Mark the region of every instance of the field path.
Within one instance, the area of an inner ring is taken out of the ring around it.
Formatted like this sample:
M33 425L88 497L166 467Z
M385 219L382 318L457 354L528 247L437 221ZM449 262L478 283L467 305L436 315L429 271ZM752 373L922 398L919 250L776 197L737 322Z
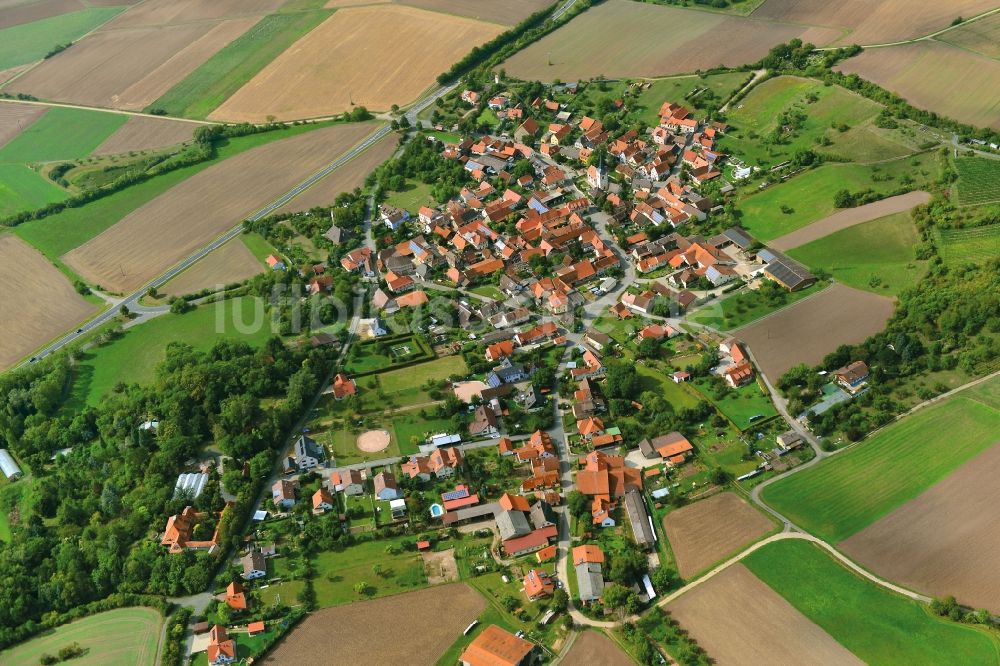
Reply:
M3 99L4 103L28 105L46 107L60 107L65 108L108 113L161 120L167 119L175 121L207 126L219 124L214 122L178 117L157 115L135 111L120 110L77 104L31 100L9 99Z

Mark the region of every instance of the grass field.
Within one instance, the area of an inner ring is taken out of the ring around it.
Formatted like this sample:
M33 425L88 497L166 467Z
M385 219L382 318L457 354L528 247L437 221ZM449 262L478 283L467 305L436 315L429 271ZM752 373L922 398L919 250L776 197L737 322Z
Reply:
M806 616L861 659L870 664L913 664L996 663L998 659L997 642L983 630L933 616L924 605L895 594L859 577L835 561L816 545L800 540L784 540L766 545L742 560L746 567Z
M386 194L386 203L411 212L415 216L417 212L421 207L428 206L436 206L437 203L431 193L431 185L426 184L419 182L408 181L405 186L405 190L397 192L393 191Z
M976 157L960 157L955 160L955 166L959 176L958 182L956 186L958 204L963 205L973 205L996 202L1000 201L1000 160Z
M793 292L784 293L782 303L773 304L763 299L756 291L744 290L694 311L689 318L693 321L722 330L731 330L748 324L781 308L786 307L806 297L821 291L828 283L818 282L813 286Z
M167 345L172 342L186 343L198 350L205 351L222 339L240 340L255 345L261 344L272 336L270 322L263 313L262 302L252 298L242 298L215 304L206 304L182 315L165 314L126 331L123 337L106 345L87 350L78 366L71 397L71 405L94 405L118 383L147 383L154 379L156 366L163 358ZM244 326L253 330L245 334L238 331L236 326ZM219 330L217 325L221 316L224 330Z
M113 610L93 615L59 627L52 631L14 647L0 654L0 661L7 666L37 666L42 654L56 655L60 648L77 641L86 651L84 655L71 661L74 666L152 666L155 662L161 627L163 620L159 612L150 608L134 607Z
M914 249L921 241L909 212L904 212L877 219L842 230L789 251L788 255L814 270L827 271L838 281L856 288L882 294L898 295L901 291L916 284L924 274L927 262L915 260Z
M939 253L945 263L954 265L969 262L979 263L1000 256L1000 224L964 229L941 229L937 231Z
M837 542L847 538L915 497L996 441L1000 435L1000 408L975 400L976 392L966 391L941 403L923 409L885 428L853 449L767 487L763 490L763 499L799 525L830 542Z
M66 191L62 189L27 166L22 164L0 164L0 216L10 215L21 211L34 209L65 199L67 195Z
M0 70L11 68L43 59L49 51L58 46L72 42L109 20L122 11L125 7L91 7L86 9L13 26L0 30Z
M413 413L400 413L392 418L393 430L402 453L415 452L414 448L410 442L414 436L422 442L428 434L436 434L451 431L451 421L447 419L423 419L415 412Z
M705 97L705 91L711 91L718 100L726 100L750 78L746 72L725 72L704 76L686 76L653 80L649 89L643 91L631 106L639 112L639 119L647 126L656 126L659 121L659 110L664 101L671 101L696 110L703 108L700 103Z
M715 398L704 381L695 381L690 384L713 404L742 431L748 429L756 422L775 416L777 412L768 396L756 382L737 389L728 389L721 399ZM751 422L751 417L757 417Z
M401 543L403 539L397 538L360 543L338 552L325 552L315 556L314 563L316 574L314 581L318 606L327 607L406 592L426 586L427 582L421 558L417 553L403 549ZM364 596L357 594L353 587L362 580L371 586L372 593ZM387 549L391 544L399 548L399 554L390 554ZM381 575L374 574L372 565L377 562L381 567Z
M680 385L672 381L668 376L645 365L635 365L640 379L642 391L653 391L665 399L678 410L685 408L691 408L697 405L699 401L696 396L686 390Z
M743 215L742 223L756 239L766 242L825 217L835 212L834 197L838 191L845 189L855 193L871 189L879 193L889 193L902 189L919 189L923 184L936 180L940 171L939 157L934 153L924 153L876 165L836 164L824 165L795 176L784 182L775 184L741 202L739 208ZM792 212L782 212L783 206Z
M204 118L290 46L332 14L332 10L317 9L305 11L281 11L267 16L245 33L228 44L148 107L162 109L171 115Z

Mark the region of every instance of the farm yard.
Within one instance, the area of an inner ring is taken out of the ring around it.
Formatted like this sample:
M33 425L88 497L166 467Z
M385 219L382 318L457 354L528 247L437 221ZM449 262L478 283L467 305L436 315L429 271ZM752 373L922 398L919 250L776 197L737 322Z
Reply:
M835 284L820 293L735 331L735 335L749 346L762 371L773 381L794 365L801 363L814 365L842 344L855 344L882 330L894 310L893 299L857 290L840 284Z
M895 295L916 284L926 271L927 261L917 261L914 249L920 242L920 237L909 212L901 212L846 228L791 250L789 256L814 270L820 270L830 273L834 279L851 287L880 294Z
M965 123L985 127L1000 128L1000 111L995 102L995 96L979 92L1000 90L1000 62L977 54L936 41L921 42L868 50L837 65L836 69L846 74L856 74L904 98L915 107L930 110Z
M111 227L64 255L62 260L87 280L113 292L125 292L140 286L235 225L250 214L293 187L360 141L376 127L372 122L326 127L257 147L205 169L125 216ZM215 204L207 211L202 203L210 196ZM133 241L142 237L145 242L137 246Z
M1000 498L1000 484L996 483L1000 470L1000 430L994 444L915 498L840 544L840 549L858 563L881 576L915 590L939 597L954 595L964 605L1000 612L1000 578L994 565L994 556L1000 546L1000 524L995 509Z
M678 571L682 578L689 579L731 554L761 538L775 529L775 525L759 511L746 502L742 497L730 492L724 492L671 511L663 518L663 525L676 560Z
M41 99L139 111L147 107L223 47L252 27L261 17L279 4L279 0L254 0L250 3L233 0L205 3L154 0L132 8L54 57L48 59L6 86L5 92L30 94Z
M598 77L652 77L691 72L723 65L734 66L759 60L773 45L797 38L820 45L833 41L840 34L835 30L800 26L625 0L610 0L584 12L559 29L514 55L500 66L510 74L521 79L549 81L559 80L568 81ZM712 40L712 49L694 48L705 40Z
M959 177L956 187L958 204L963 205L973 205L1000 202L1000 160L980 157L960 157L955 160L955 167Z
M112 134L94 150L90 154L94 156L108 155L136 151L152 150L166 147L191 140L194 132L198 125L169 119L163 119L135 116L131 116L117 131Z
M996 7L990 0L953 0L945 4L931 0L884 0L831 3L824 0L767 0L754 13L754 17L814 26L823 26L844 31L837 41L838 45L887 43L923 36L947 27L956 16L971 17Z
M992 225L963 229L936 229L939 253L946 264L955 265L970 262L979 263L987 261L1000 255L1000 225Z
M78 10L11 26L0 28L0 71L41 60L55 47L75 41L94 29L110 20L122 11L124 7L83 7Z
M1 653L0 660L7 666L37 666L42 654L56 655L60 649L76 641L87 653L71 661L76 666L151 666L155 664L163 619L158 611L150 608L134 607L113 610L89 616L58 628Z
M40 346L97 312L98 307L78 294L67 278L39 253L16 236L0 236L0 284L4 285L0 297L0 310L8 314L0 320L0 336L5 341L0 347L0 368L6 369Z
M626 653L621 650L616 643L603 634L597 631L584 631L574 642L572 647L561 661L569 666L631 666L633 662Z
M1000 402L989 394L1000 380L994 379L987 383L964 391L937 404L930 406L887 426L849 451L764 488L762 498L770 505L804 528L833 543L841 541L867 527L919 495L998 441L997 423L1000 416ZM948 446L942 447L938 436L947 432Z
M863 664L859 659L755 576L738 562L670 603L666 608L716 662L723 665L753 663L801 663L838 665L843 664Z
M356 105L373 110L388 110L393 104L406 105L434 84L435 77L475 46L487 41L504 30L502 26L398 5L385 4L341 9L275 59L208 117L215 120L259 122L270 116L285 120L326 116L350 110ZM390 50L380 47L388 41L394 45Z
M160 291L169 296L178 296L198 292L207 288L214 288L236 282L241 282L264 271L264 266L245 245L242 237L238 237L212 252L166 284Z
M967 663L996 663L998 646L995 637L983 629L932 615L924 605L891 592L859 577L834 560L818 546L802 540L787 539L769 544L747 556L743 561L747 568L805 616L866 663L928 664Z
M475 591L463 583L439 586L393 597L353 603L335 608L324 609L312 614L290 633L262 663L272 665L294 663L304 666L328 665L332 654L348 663L365 661L378 664L399 663L433 665L463 631L486 607L486 601ZM372 640L372 628L392 626L393 639Z

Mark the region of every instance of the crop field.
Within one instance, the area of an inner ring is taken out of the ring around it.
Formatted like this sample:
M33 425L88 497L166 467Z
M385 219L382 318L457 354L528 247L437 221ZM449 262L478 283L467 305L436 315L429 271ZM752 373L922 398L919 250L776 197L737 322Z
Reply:
M7 368L35 349L96 312L97 307L80 296L64 275L35 250L14 235L0 236L0 284L4 285L0 293L0 311L7 314L0 319L0 338L5 342L0 347L0 368Z
M39 21L45 19L83 10L93 7L121 7L134 4L138 0L6 0L0 4L0 29Z
M238 237L212 252L166 284L160 291L168 295L178 296L197 292L207 288L213 288L235 282L241 282L262 272L264 268L262 264L250 251L242 241L242 237Z
M1000 484L996 483L1000 469L1000 447L994 444L917 497L840 544L842 551L863 566L906 587L936 596L955 595L961 603L977 608L987 608L995 613L1000 612L1000 574L993 565L994 555L1000 548L1000 519L994 509L1000 499Z
M403 6L387 4L341 9L279 56L210 115L211 119L233 121L261 121L270 115L282 120L325 116L349 110L358 104L372 110L388 110L392 104L403 105L412 101L435 83L435 77L468 52L503 31L503 26Z
M926 271L927 262L915 260L914 248L922 242L909 212L900 212L841 230L791 250L788 255L814 270L822 270L829 273L838 281L851 287L887 295L897 295L903 290L916 284Z
M134 607L113 610L90 616L59 627L54 630L16 646L0 654L0 660L7 666L37 666L42 654L56 655L60 648L77 641L86 652L83 656L72 659L73 666L154 666L163 619L158 611L150 608Z
M835 284L816 295L740 329L733 331L735 335L749 345L763 372L774 381L790 368L800 363L814 365L842 344L855 344L882 330L894 310L893 299L857 290L840 284Z
M21 104L3 101L0 105L0 148L1 148L32 124L47 111L47 107L38 105Z
M868 50L837 65L837 69L848 74L856 74L889 90L904 98L916 107L933 111L962 122L984 127L1000 128L1000 110L995 95L983 93L1000 89L1000 61L935 41L922 42Z
M70 401L75 406L96 405L118 382L146 384L155 379L155 367L164 357L167 345L172 342L185 343L200 351L206 351L223 339L242 341L252 345L261 345L278 332L272 331L271 320L265 315L263 302L253 298L240 298L202 306L182 315L168 313L125 331L123 336L103 346L91 348L84 352L77 368Z
M829 285L825 282L817 282L814 286L784 294L783 302L775 303L761 298L756 291L745 289L696 310L690 315L690 320L722 330L730 330L741 327L805 298L810 297Z
M958 202L962 205L973 205L998 202L1000 198L1000 160L977 157L960 157L955 160L955 167L960 177L956 186Z
M841 45L858 44L862 45L892 42L923 36L947 27L956 16L970 17L996 7L990 0L950 0L947 4L932 0L857 0L833 3L822 0L767 0L754 13L754 17L839 29L845 33L836 43Z
M479 0L400 0L400 4L416 7L427 10L471 18L488 22L511 26L520 22L532 14L554 5L554 0L505 0L501 2L483 2Z
M122 7L89 7L81 10L0 29L0 70L11 68L41 60L56 46L73 42L112 18L122 11Z
M278 214L307 210L313 207L331 205L339 194L352 191L358 187L362 187L368 174L392 156L398 144L398 136L391 133L346 164L322 179L277 211Z
M678 571L682 578L689 579L731 554L752 543L773 530L774 526L769 519L736 494L729 492L724 492L669 512L663 519L663 525L677 562Z
M170 146L192 139L193 132L199 125L167 119L157 119L132 115L117 131L112 134L93 151L90 155L98 156L137 151L153 150Z
M262 663L270 665L294 663L303 666L326 666L333 654L346 663L361 663L384 664L401 663L432 666L464 630L486 608L486 601L475 591L464 584L459 583L431 588L393 597L353 603L348 606L324 609L311 614L286 637ZM373 640L373 627L392 627L393 640L387 633L381 640Z
M940 403L927 407L888 426L850 451L766 487L763 492L763 499L799 525L831 542L838 542L858 532L913 499L1000 439L1000 408L977 400L975 392L965 391ZM946 433L947 445L942 447L942 433Z
M768 247L785 252L825 238L832 234L842 231L851 227L892 215L906 212L917 206L928 203L931 199L931 194L921 191L915 191L888 198L853 208L840 210L832 215L769 242Z
M995 14L988 17L966 24L935 38L961 48L973 51L994 59L1000 59L1000 15Z
M309 11L279 12L266 16L258 23L224 47L149 106L161 110L173 115L202 118L207 116L266 66L295 42L330 16L331 10L318 9Z
M516 54L500 66L510 74L521 79L551 81L558 79L568 81L604 76L611 77L662 76L692 72L721 65L735 66L759 60L773 46L797 37L820 46L839 37L836 30L813 28L666 6L633 2L629 0L610 0L584 12L564 26ZM712 43L712 48L703 48L706 39Z
M87 156L126 123L128 116L122 114L57 107L52 107L0 149L0 163L29 163L73 159Z
M585 664L589 666L632 666L634 663L630 657L618 647L616 643L598 631L584 631L574 642L572 647L561 661L569 666L581 666Z
M997 640L982 629L933 616L924 605L891 592L855 575L814 544L801 540L788 539L769 544L751 554L743 561L746 567L799 611L863 661L870 664L910 664L997 663Z
M361 123L323 128L254 148L205 169L129 214L105 231L63 256L63 261L88 280L114 292L123 292L137 288L235 225L251 213L286 192L357 143L374 129L375 124ZM213 200L213 206L207 210L204 205L205 200Z
M979 263L987 261L1000 255L1000 224L964 229L942 229L937 231L938 239L938 251L945 263L954 265L969 262Z
M941 169L940 158L936 153L928 152L879 164L868 165L850 164L827 164L794 176L784 182L776 183L742 201L738 206L743 213L742 223L754 237L764 242L783 236L835 213L834 198L838 191L845 189L855 193L870 189L878 193L891 193L901 189L918 189L929 182L937 179Z
M279 4L279 0L254 0L248 3L237 0L225 0L209 3L185 1L154 0L134 7L61 53L45 61L7 86L7 92L24 92L43 99L134 110L146 108L226 45L244 33Z
M737 563L673 601L666 608L716 662L723 665L750 664L791 664L800 663L838 665L863 663L834 639L756 577L741 564Z

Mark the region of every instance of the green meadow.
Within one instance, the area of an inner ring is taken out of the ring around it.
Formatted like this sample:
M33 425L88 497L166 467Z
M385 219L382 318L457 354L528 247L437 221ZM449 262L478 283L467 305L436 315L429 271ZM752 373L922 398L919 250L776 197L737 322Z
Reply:
M106 22L122 11L126 7L91 7L82 10L13 26L0 30L0 70L27 64L43 59L55 47L73 42Z

